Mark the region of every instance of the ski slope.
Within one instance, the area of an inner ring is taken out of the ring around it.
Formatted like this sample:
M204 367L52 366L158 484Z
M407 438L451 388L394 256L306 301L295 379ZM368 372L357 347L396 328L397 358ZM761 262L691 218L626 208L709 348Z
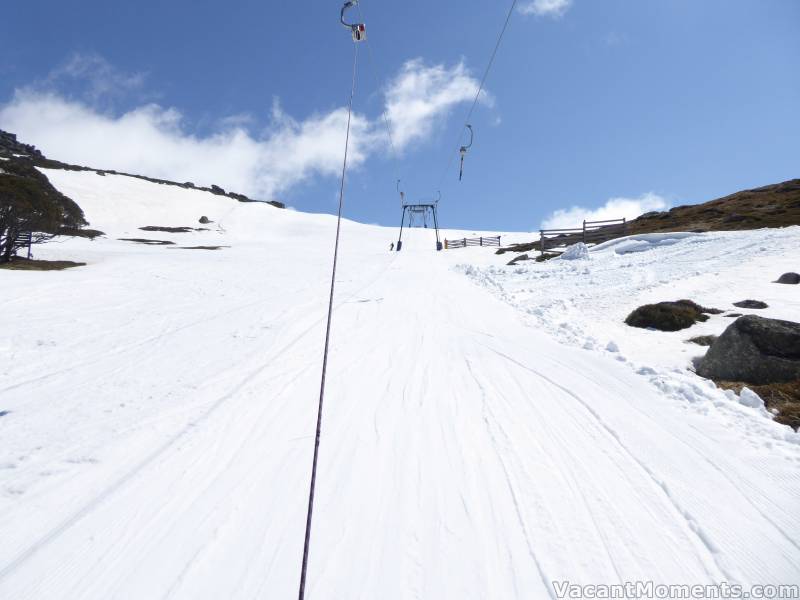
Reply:
M590 584L626 582L780 584L800 582L800 436L687 371L690 357L666 351L684 343L674 335L630 330L617 321L644 300L671 298L690 288L708 294L696 300L715 305L730 299L713 297L714 285L733 297L737 277L786 261L786 248L800 241L799 229L690 237L629 254L602 247L587 260L501 266L510 258L479 247L434 253L431 231L410 230L401 253L387 252L395 230L344 222L307 587L308 598L388 599L555 598L554 581ZM74 240L37 249L38 257L84 260L87 267L48 273L0 271L0 568L0 599L279 598L297 596L335 221L329 216L303 214L119 176L46 170L54 185L79 202L103 240ZM800 319L793 286L773 286L771 304L784 318ZM196 226L201 214L215 222L205 231L176 234L139 231L138 226ZM178 246L223 245L216 251L140 245L116 238L171 239ZM665 266L680 251L690 257L692 243L704 246L702 261ZM721 316L703 327L724 327Z

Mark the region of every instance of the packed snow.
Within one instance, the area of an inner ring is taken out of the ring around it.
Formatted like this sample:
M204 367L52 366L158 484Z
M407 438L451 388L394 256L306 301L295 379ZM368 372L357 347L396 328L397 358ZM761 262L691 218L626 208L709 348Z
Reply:
M625 582L779 584L800 582L800 435L774 422L752 392L723 392L691 371L691 359L705 350L684 342L693 335L721 332L730 320L721 315L679 333L633 330L622 323L629 311L646 302L687 298L721 309L747 297L767 301L766 316L800 320L797 290L768 282L793 269L800 228L748 232L631 237L592 248L581 260L505 265L510 257L482 247L435 252L432 230L406 231L402 253L389 253L396 230L346 221L343 227L307 589L308 598L555 598L554 582L612 584ZM88 266L57 272L0 271L0 440L0 599L283 598L296 596L301 560L335 220L120 176L47 170L53 185L80 203L93 227L108 234L97 240L73 239L36 248L36 257L77 260ZM204 228L187 233L145 232L147 226ZM118 238L173 241L174 245L148 246ZM444 232L461 238L474 232Z

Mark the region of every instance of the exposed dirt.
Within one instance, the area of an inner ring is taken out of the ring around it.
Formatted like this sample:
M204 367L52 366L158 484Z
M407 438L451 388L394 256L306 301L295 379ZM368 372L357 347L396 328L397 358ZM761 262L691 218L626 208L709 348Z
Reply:
M64 261L30 260L25 258L17 257L6 263L0 263L0 269L13 270L36 271L47 271L62 270L74 267L84 266L87 264L82 262Z
M138 228L141 230L151 232L183 233L193 232L195 229L191 227L176 227L154 226L146 226Z
M738 192L724 197L701 204L680 206L667 211L642 215L628 224L628 233L668 232L673 231L714 231L747 230L771 227L783 227L793 225L800 225L800 179L793 179L786 182Z
M788 425L796 430L800 427L800 381L765 385L753 385L742 382L716 381L718 388L734 390L737 394L741 392L742 388L747 387L760 396L768 409L776 414L775 421Z
M121 241L127 241L147 245L174 245L174 242L166 240L158 240L139 238L117 238Z
M173 249L179 249L200 250L218 250L224 248L228 248L231 246L205 246L201 245L199 246L181 246L170 248Z
M605 238L598 238L598 242L632 234L666 232L694 232L747 230L771 227L776 228L800 224L800 178L781 183L739 192L700 204L679 206L668 211L647 213L627 223L625 235L615 228L609 228L609 235ZM498 249L497 254L540 251L539 239L529 242L512 245ZM568 233L557 238L561 244L567 245L582 241L582 234ZM550 239L547 246L552 246L555 239Z

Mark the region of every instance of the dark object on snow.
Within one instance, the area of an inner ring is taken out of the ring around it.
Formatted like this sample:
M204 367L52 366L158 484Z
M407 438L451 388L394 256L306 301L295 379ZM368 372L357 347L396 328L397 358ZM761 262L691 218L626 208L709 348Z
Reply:
M208 224L213 222L209 220L207 216L203 215L205 216L201 216L199 220L199 223L204 224Z
M725 314L724 317L729 318L737 318L743 316L743 314L741 313L728 313L730 314Z
M219 195L227 195L224 189L216 185L211 185L211 186L210 190L212 194Z
M739 381L755 384L767 384L788 382L800 379L800 323L765 318L754 315L748 315L738 319L728 327L699 362L697 369L698 375L714 380Z
M507 263L507 266L512 266L518 263L519 262L525 261L532 260L528 255L529 254L521 254L516 257Z
M781 275L775 283L786 284L800 284L800 274L792 272Z
M702 346L710 346L717 340L717 336L713 335L706 335L702 336L699 336L691 338L686 342L693 343Z
M218 250L224 248L228 248L231 246L217 246L202 245L198 246L173 246L169 249L180 249L201 250Z
M191 227L178 227L156 226L146 226L138 228L141 230L152 232L182 233L186 233L194 231L195 229Z
M679 300L674 302L662 302L655 304L644 305L636 309L626 318L625 323L630 326L641 328L655 329L662 331L676 331L690 327L697 322L708 321L708 314L720 314L724 311L703 307L690 300Z
M143 244L148 245L174 245L174 242L165 240L159 240L139 238L117 238L121 241L127 241L135 243Z
M75 267L85 266L87 264L82 262L64 261L36 260L27 259L20 257L16 257L10 262L0 264L0 269L24 271L58 271Z
M743 301L733 303L733 305L740 308L753 309L765 309L769 306L764 302L756 300L745 300Z

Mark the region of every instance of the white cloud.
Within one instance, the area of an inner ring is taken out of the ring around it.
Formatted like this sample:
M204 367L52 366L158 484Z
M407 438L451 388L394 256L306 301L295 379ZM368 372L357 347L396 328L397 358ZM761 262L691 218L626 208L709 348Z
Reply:
M544 219L541 225L541 229L555 229L581 227L583 220L596 221L624 218L630 220L650 211L659 211L667 209L669 205L666 199L652 192L648 192L637 198L611 198L601 207L592 209L578 206L574 206L568 209L561 209L554 212Z
M205 185L214 184L261 199L278 199L292 187L316 176L334 176L340 173L347 118L346 106L298 120L287 114L275 99L268 128L259 135L251 133L255 121L247 113L218 119L216 131L203 137L193 134L180 111L150 103L122 112L101 109L102 103L120 87L140 88L142 76L126 77L99 58L76 57L43 81L16 91L12 99L0 107L0 127L18 134L21 140L39 146L48 156L71 163ZM473 99L478 87L461 62L450 69L442 65L427 66L420 59L408 61L386 89L387 112L391 118L398 150L425 137L456 104ZM351 127L349 166L360 166L386 141L381 116L372 119L354 112ZM59 92L57 82L64 76L88 79L89 87L78 101Z
M572 5L572 0L533 0L521 5L519 9L522 14L532 14L536 16L546 16L556 18L561 18Z
M256 138L242 127L234 124L206 137L198 137L184 131L182 114L176 110L151 104L117 115L104 114L83 103L66 99L56 94L31 91L18 91L11 102L0 108L0 126L18 134L21 139L39 146L47 155L67 162L201 184L216 183L231 190L270 200L294 185L314 175L334 175L340 171L346 126L347 112L344 107L325 114L313 115L300 123L281 114L276 124L264 138ZM362 165L374 141L371 124L364 116L354 115L352 124L350 162L354 166Z
M479 87L479 82L470 75L462 61L450 68L440 65L427 66L420 58L405 62L400 72L389 84L385 92L387 114L390 121L395 144L400 151L412 142L422 139L431 133L437 120L449 114L452 108L460 103L473 101ZM491 103L491 97L482 91L482 102Z
M29 88L43 92L52 90L67 85L78 92L80 96L95 105L100 101L133 94L141 96L143 92L147 74L143 72L127 73L118 69L101 56L96 54L74 53L63 63L50 72L46 78L33 83ZM150 93L147 97L152 98Z

